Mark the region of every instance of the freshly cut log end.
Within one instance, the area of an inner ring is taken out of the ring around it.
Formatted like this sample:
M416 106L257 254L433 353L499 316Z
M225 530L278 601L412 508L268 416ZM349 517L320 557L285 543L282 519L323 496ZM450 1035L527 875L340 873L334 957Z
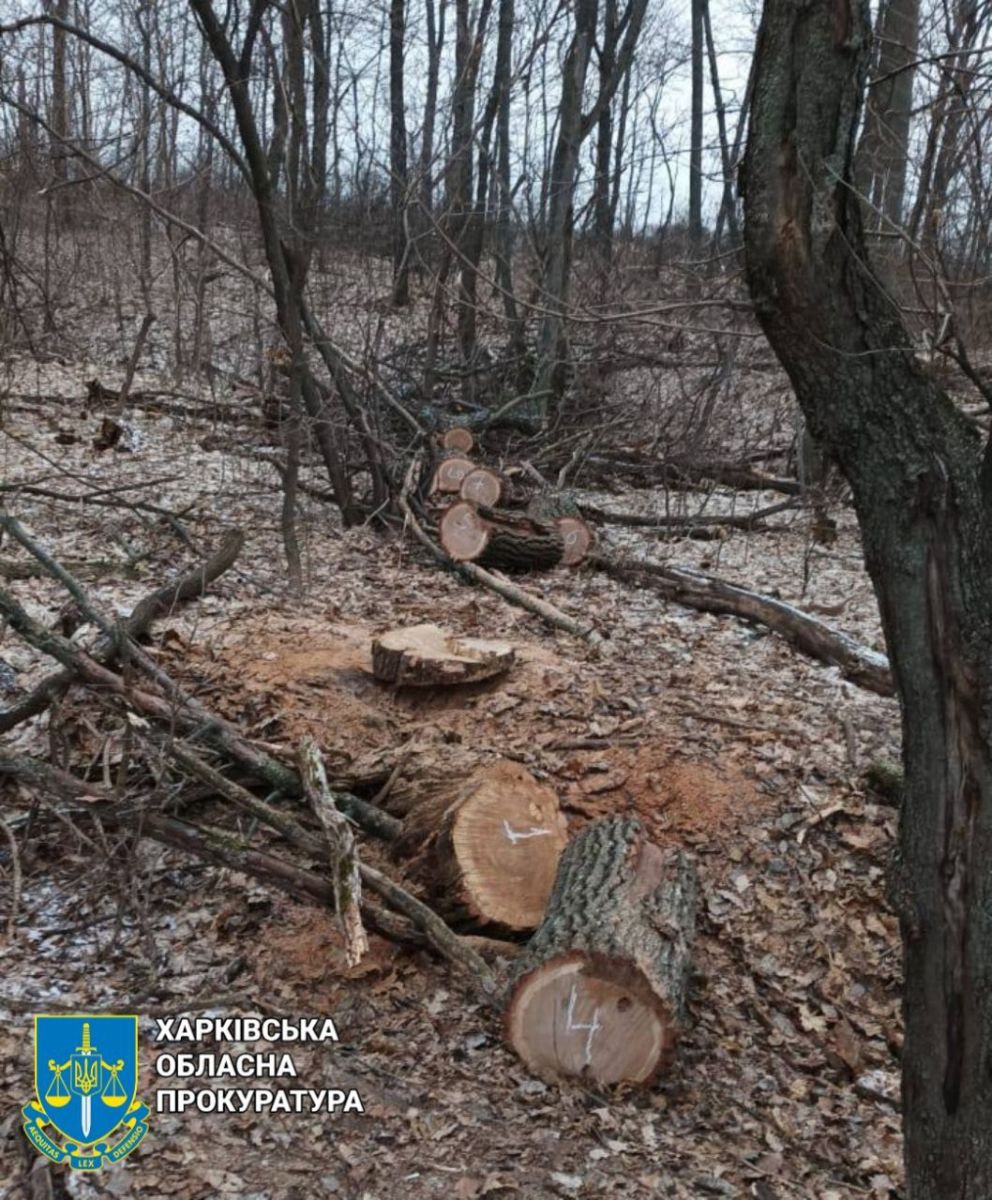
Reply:
M464 427L455 427L446 431L441 438L441 446L447 449L458 451L462 454L468 455L474 447L474 439L472 433Z
M681 851L663 851L648 841L639 820L611 817L588 825L564 852L544 920L515 967L506 1016L507 1039L526 1064L535 1072L586 1077L599 1083L648 1082L669 1067L685 1011L697 890L693 866Z
M566 516L560 518L555 522L564 542L564 550L561 560L562 565L577 565L586 557L594 542L594 536L591 529L584 520L579 517Z
M498 504L503 492L503 484L496 472L484 467L477 467L466 475L461 483L460 494L462 499L478 505L493 507Z
M443 460L436 470L432 486L433 491L448 493L458 493L465 477L475 469L475 464L467 458L457 454Z
M515 661L515 651L509 643L457 637L432 624L424 624L387 632L372 641L373 674L377 680L399 686L431 686L470 683L490 678L508 671Z
M509 1040L530 1069L538 1073L585 1077L603 1084L646 1082L669 1064L675 1043L675 1028L667 1011L632 968L605 959L598 975L587 954L573 952L547 962L517 989L509 1015Z
M541 921L555 878L559 860L567 842L566 822L554 789L540 783L518 763L501 761L477 770L453 792L445 792L409 813L401 848L430 847L422 859L432 892L439 897L441 907L453 919L515 931L533 930Z
M440 520L439 533L441 544L454 561L473 561L482 555L491 537L491 527L479 514L473 504L467 501L458 501L448 507Z

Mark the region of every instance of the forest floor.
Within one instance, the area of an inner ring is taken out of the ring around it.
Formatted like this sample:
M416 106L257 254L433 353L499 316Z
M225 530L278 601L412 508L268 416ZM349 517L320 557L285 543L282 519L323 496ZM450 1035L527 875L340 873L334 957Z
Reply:
M397 810L416 801L418 785L497 754L517 760L556 787L573 827L596 815L637 812L656 840L686 846L698 861L703 893L688 1027L671 1074L646 1092L536 1080L504 1045L498 1020L446 964L375 938L366 961L346 969L333 915L146 841L134 848L49 827L19 845L23 879L12 933L0 946L0 1197L35 1196L19 1110L33 1095L31 1013L129 1011L141 1014L142 1098L153 1105L150 1134L123 1166L94 1174L51 1172L53 1196L300 1198L555 1197L897 1197L901 1184L898 1082L900 955L897 923L883 899L896 816L864 787L867 766L899 757L897 704L862 690L760 627L685 609L582 568L527 578L525 586L610 636L597 650L435 567L401 537L341 528L328 506L302 498L305 595L291 596L282 564L277 477L270 465L212 446L210 425L147 410L131 414L141 438L132 453L92 449L98 419L85 405L86 366L14 367L10 393L65 398L8 407L0 440L2 479L70 492L74 474L93 486L147 485L128 494L180 513L192 547L152 513L18 494L10 508L55 557L70 565L105 609L124 613L153 586L212 548L232 524L248 534L243 556L200 600L155 625L151 649L208 704L281 753L292 754L305 731L315 734L330 764L387 776L402 763L390 801ZM183 1014L333 1016L342 1039L336 1045L288 1045L304 1088L357 1088L364 1115L155 1115L153 1092L178 1083L153 1075L155 1018ZM877 614L851 511L839 508L837 542L814 546L803 511L784 515L772 533L732 532L719 541L665 540L628 530L601 530L602 544L673 564L699 567L817 613L866 644L881 648ZM453 692L394 692L371 679L368 646L375 631L430 620L463 634L504 637L519 649L519 665L507 678ZM6 750L44 754L71 739L112 777L126 750L83 691L69 695L53 727L39 719L7 736ZM50 668L7 631L0 642L0 685L12 701ZM28 577L9 584L33 614L54 621L65 599L47 578ZM660 491L587 498L624 511L665 511ZM775 503L776 495L708 494L707 512ZM404 867L364 838L361 853L399 879ZM1 811L9 818L31 807L26 794L8 787ZM0 923L5 927L13 895L7 857ZM8 544L4 562L30 561ZM680 495L689 512L703 497Z

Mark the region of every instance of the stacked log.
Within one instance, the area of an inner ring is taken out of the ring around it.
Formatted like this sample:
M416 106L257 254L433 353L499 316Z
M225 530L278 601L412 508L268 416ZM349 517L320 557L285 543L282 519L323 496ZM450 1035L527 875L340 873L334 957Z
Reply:
M447 509L442 516L439 529L441 544L453 560L461 562L471 561L511 572L548 569L562 563L565 552L564 538L555 526L539 524L524 516L487 509L482 510L467 501L458 501Z
M409 812L397 850L417 856L416 868L449 920L511 931L532 931L541 921L567 839L565 819L554 790L538 782L520 764L502 760L474 771L466 781L447 787Z
M489 507L497 507L504 492L504 482L496 472L486 467L477 467L466 475L462 481L459 494L463 500Z
M594 534L569 495L551 490L529 497L511 477L513 468L505 476L490 467L477 465L468 457L475 444L471 432L458 426L445 432L440 439L444 456L434 474L430 490L439 498L457 494L459 499L447 507L440 518L440 540L455 562L473 562L509 571L530 571L581 563L593 546ZM508 511L508 506L526 508L525 515Z
M534 1072L584 1077L601 1084L649 1082L670 1066L676 1039L684 1022L697 891L695 872L682 851L662 850L648 841L639 820L615 817L591 823L565 849L542 924L515 965L505 1020L508 1042Z
M441 437L441 444L444 449L456 451L463 455L469 455L474 447L474 439L471 431L463 427L454 427L447 430Z
M475 469L475 464L469 459L458 453L454 453L449 455L440 462L435 473L431 490L435 492L448 493L458 493L466 476Z
M546 491L534 496L528 504L527 513L534 520L553 523L563 538L564 551L561 563L567 566L576 565L583 561L593 546L595 538L592 529L583 518L575 500L564 492Z

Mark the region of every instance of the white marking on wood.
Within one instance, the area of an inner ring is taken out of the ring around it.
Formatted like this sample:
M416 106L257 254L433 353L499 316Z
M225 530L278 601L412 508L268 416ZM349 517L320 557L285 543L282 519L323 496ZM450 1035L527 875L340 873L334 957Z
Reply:
M503 823L506 837L513 845L520 841L541 836L549 836L551 831L544 828L531 827L526 831L517 831L511 828L508 821L504 819Z
M598 1006L595 1008L591 1024L581 1024L573 1023L574 1011L577 999L577 988L573 983L571 991L568 1009L566 1016L567 1024L567 1032L587 1031L584 1065L588 1065L591 1061L592 1047L592 1042L595 1035L602 1027L598 1021Z

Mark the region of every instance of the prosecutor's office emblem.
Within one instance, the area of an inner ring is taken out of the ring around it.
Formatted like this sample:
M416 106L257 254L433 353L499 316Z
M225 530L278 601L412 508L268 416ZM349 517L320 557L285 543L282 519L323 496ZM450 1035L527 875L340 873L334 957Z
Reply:
M138 1020L137 1016L41 1015L35 1017L35 1099L22 1109L26 1136L37 1149L56 1163L67 1162L72 1169L93 1170L124 1159L147 1134L149 1109L136 1098L138 1079Z

